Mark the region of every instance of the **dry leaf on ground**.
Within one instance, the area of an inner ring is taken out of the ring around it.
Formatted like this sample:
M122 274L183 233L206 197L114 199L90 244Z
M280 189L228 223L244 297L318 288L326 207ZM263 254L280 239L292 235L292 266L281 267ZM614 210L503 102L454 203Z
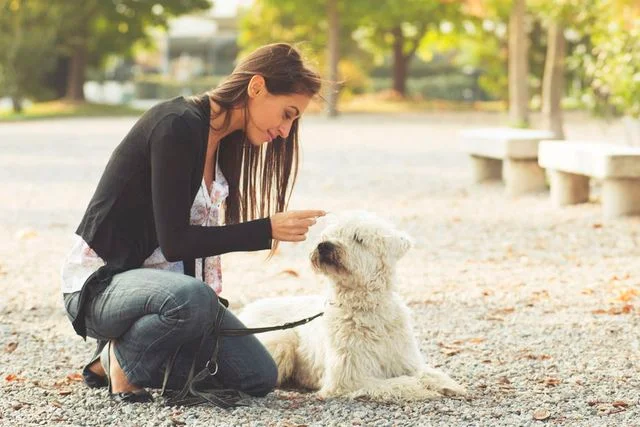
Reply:
M548 410L544 409L538 409L533 412L533 418L536 420L545 420L549 418L551 414Z
M6 353L10 353L14 352L17 348L18 347L18 343L16 342L9 342L5 347L5 351Z
M299 277L300 275L298 272L292 269L285 269L278 274L282 274L287 275L294 277Z

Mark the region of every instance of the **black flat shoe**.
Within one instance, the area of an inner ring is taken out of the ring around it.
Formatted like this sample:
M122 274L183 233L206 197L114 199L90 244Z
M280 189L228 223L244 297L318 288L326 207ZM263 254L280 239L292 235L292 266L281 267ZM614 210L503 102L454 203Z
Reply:
M99 388L107 386L107 381L106 377L98 375L90 370L89 367L95 363L96 361L100 360L100 355L98 354L85 366L82 372L82 376L85 384L91 388Z
M100 354L100 360L105 371L108 389L109 397L117 402L132 403L142 403L151 402L154 400L151 394L147 390L143 389L133 390L135 391L113 393L112 391L110 379L110 354L111 342L109 341Z
M153 402L154 400L150 392L144 389L141 389L129 392L110 393L110 398L118 402L129 403L142 403Z

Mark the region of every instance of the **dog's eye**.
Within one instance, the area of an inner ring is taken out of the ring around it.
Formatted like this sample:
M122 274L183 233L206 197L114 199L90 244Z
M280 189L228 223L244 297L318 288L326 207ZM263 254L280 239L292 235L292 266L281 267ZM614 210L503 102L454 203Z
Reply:
M363 244L363 239L358 236L359 235L354 235L353 238L354 241L359 244Z

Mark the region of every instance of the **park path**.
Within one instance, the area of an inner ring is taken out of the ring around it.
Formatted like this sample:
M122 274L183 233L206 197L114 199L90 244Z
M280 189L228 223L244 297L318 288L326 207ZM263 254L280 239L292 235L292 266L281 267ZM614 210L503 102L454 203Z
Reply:
M174 425L178 423L220 425L535 425L534 415L560 425L640 425L639 337L640 333L640 218L602 221L596 186L592 203L554 210L546 192L509 200L500 184L471 185L468 161L457 145L457 132L463 128L498 125L503 117L486 113L448 113L387 116L349 115L333 121L317 116L305 117L302 127L303 164L291 208L319 208L334 212L350 209L371 210L392 220L415 238L415 246L398 265L398 290L412 307L419 342L428 362L445 370L469 388L472 397L469 401L448 399L401 406L378 405L368 402L320 401L312 394L280 390L243 408L227 412L206 406L175 411L159 405L118 406L109 402L103 390L89 390L77 381L77 374L94 347L75 336L64 314L59 287L59 266L72 242L73 233L111 151L133 123L132 119L74 119L0 124L0 414L0 425ZM230 254L224 257L224 295L236 308L263 296L322 292L322 281L311 272L307 258L323 223L317 225L305 243L283 245L273 260L265 262L264 253ZM621 140L622 130L618 123L607 124L577 113L567 116L567 138Z

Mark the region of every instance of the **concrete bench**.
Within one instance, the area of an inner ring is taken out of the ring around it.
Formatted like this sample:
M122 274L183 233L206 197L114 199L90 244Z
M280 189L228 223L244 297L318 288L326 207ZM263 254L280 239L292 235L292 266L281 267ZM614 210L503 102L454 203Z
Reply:
M554 134L548 131L527 129L509 128L480 128L461 132L460 136L464 151L470 155L472 163L474 182L480 182L491 180L503 180L508 194L515 196L525 193L541 191L546 188L546 179L544 170L538 166L538 145L541 140L554 139Z
M547 169L550 179L552 201L556 206L560 206L587 202L589 198L589 179L594 178L603 181L601 198L604 216L610 218L627 215L635 215L640 214L640 148L602 143L565 141L545 141L540 144L539 153L539 165Z

